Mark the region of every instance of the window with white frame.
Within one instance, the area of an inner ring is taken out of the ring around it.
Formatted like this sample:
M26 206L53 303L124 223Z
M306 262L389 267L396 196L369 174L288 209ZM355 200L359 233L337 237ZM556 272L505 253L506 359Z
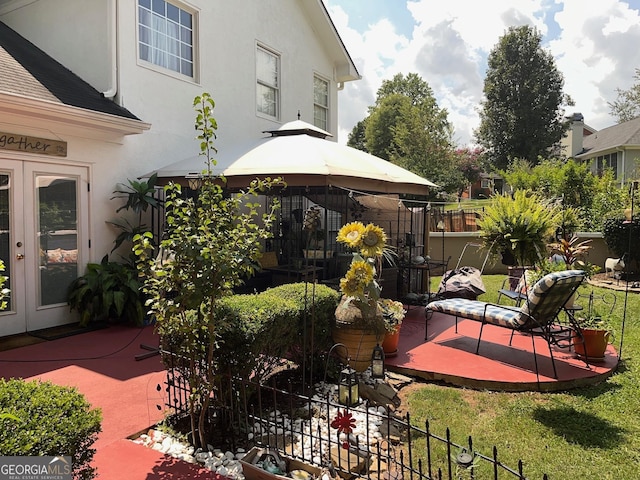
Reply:
M189 77L194 77L194 14L189 12L173 3L165 0L138 0L138 42L140 59Z
M329 95L329 82L317 76L314 76L314 125L328 132Z
M614 178L617 178L617 152L605 155L596 157L597 167L597 171L598 175L602 176L607 169L612 170Z
M481 188L484 189L490 189L491 187L491 180L486 178L482 178L484 179L481 179Z
M256 80L257 84L256 89L256 108L259 113L275 119L279 118L279 98L280 94L279 89L280 82L279 75L280 60L278 55L258 45L256 55Z

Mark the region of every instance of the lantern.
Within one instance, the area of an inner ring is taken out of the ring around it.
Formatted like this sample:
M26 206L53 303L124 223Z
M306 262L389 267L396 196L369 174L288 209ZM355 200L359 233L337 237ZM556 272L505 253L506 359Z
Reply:
M344 405L351 406L358 404L359 400L359 393L358 380L356 371L349 366L348 366L340 372L339 393L339 403Z
M383 349L378 343L372 351L371 364L372 378L384 378L385 374L385 367L384 362L385 358Z
M195 191L200 189L202 185L202 179L200 175L196 174L189 174L184 177L187 179L188 185L191 190Z

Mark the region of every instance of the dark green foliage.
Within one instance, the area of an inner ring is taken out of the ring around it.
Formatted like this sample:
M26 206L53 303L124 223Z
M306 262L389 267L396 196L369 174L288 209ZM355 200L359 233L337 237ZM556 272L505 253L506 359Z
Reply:
M349 134L347 144L349 146L356 149L367 152L365 134L366 129L366 125L365 120L360 120L356 125Z
M296 283L275 287L260 293L228 296L218 302L215 315L219 326L217 340L218 344L215 360L220 371L246 377L253 372L258 378L271 372L273 366L285 357L301 364L306 321L307 349L311 349L311 336L313 331L313 351L305 353L316 355L327 350L331 344L331 329L334 319L334 313L340 297L338 292L326 286L301 283ZM165 345L182 354L181 349L189 348L189 342L182 343L179 339L186 334L200 336L201 344L207 345L209 333L194 322L192 330L173 331L170 324L160 325L160 334L167 340ZM195 321L195 313L190 320Z
M138 272L134 262L124 263L109 261L106 254L100 264L88 263L85 275L77 278L70 286L67 299L72 310L78 310L81 317L80 324L85 325L94 321L107 319L132 323L139 326L143 324L144 316L144 296L138 276ZM134 225L125 217L106 222L121 230L114 242L113 252L126 242L132 243L134 236L148 232L148 228L143 222L143 213L159 207L161 203L155 196L155 188L158 176L154 174L147 180L129 180L128 185L118 184L112 199L121 198L126 200L125 204L119 207L116 211L129 210L137 214L137 219Z
M633 216L633 222L629 224L624 224L624 217L619 216L606 219L603 226L603 233L604 239L607 245L614 253L620 257L628 252L630 255L630 261L636 261L640 260L640 213Z
M28 382L16 379L6 380L0 378L0 410L3 414L0 418L0 455L11 456L44 456L67 455L72 457L74 479L90 479L95 477L95 469L90 466L96 449L91 448L101 430L101 412L97 409L92 409L82 394L78 393L75 388L58 386L48 382L32 381Z
M497 170L505 170L515 158L525 159L534 164L538 162L538 157L547 155L549 149L560 141L567 127L562 106L572 104L571 99L562 93L564 82L562 74L557 70L553 56L541 48L541 34L531 26L511 27L490 53L484 87L485 100L480 113L480 126L475 132L476 139L486 150L489 163Z
M108 255L105 255L100 264L89 263L85 275L77 278L70 286L68 297L68 303L71 309L79 311L81 317L80 324L85 325L95 321L108 320L133 323L137 325L143 325L144 313L140 290L140 284L136 267L131 265L108 261Z
M456 187L450 185L449 178L455 171L453 148L453 129L447 118L447 110L439 107L428 83L415 73L404 75L400 73L383 82L377 93L376 103L369 108L369 115L355 126L349 137L349 145L389 161L445 187L449 192Z
M118 184L116 190L112 193L116 194L110 199L121 198L127 199L125 204L119 207L116 211L116 214L123 210L130 210L138 215L137 223L133 224L126 218L122 218L106 222L121 230L114 242L113 252L125 242L132 242L134 236L148 231L148 227L143 222L142 216L149 208L153 209L161 207L161 203L156 197L155 187L157 182L157 174L154 173L148 180L129 180L128 185Z
M514 192L513 198L508 195L497 195L493 197L489 205L485 207L482 217L478 222L485 247L492 248L492 253L510 252L515 258L520 266L538 265L547 252L547 245L560 221L560 216L557 210L543 203L537 195L521 190Z

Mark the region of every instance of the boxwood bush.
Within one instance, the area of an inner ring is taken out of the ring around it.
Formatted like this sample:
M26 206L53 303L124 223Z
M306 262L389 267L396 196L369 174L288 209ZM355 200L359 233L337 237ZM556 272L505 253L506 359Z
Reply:
M219 316L224 319L218 356L221 365L231 368L232 372L239 374L260 373L256 368L260 364L260 360L287 358L299 363L303 349L305 322L307 335L307 348L311 348L311 332L313 332L313 355L326 350L331 344L331 326L334 320L334 312L339 300L339 293L326 286L295 283L271 288L257 294L233 295L222 300L219 311ZM267 361L264 368L266 374L272 365Z
M74 479L90 479L95 477L95 469L90 466L95 450L91 447L101 429L101 413L99 409L91 409L84 396L74 388L55 385L49 382L27 381L16 379L0 379L0 446L0 455L11 456L48 456L63 455L72 457Z
M225 297L218 302L216 313L217 346L214 359L220 372L246 377L252 374L259 378L268 374L284 357L299 364L302 359L305 325L307 334L307 350L313 345L313 352L308 353L317 355L331 346L331 326L334 320L334 312L339 300L339 293L325 285L308 285L297 283L279 286L254 294L242 294ZM170 365L186 368L177 358L194 358L194 345L202 345L201 357L207 356L204 346L208 344L208 330L195 324L197 317L193 311L185 317L185 321L192 326L181 331L165 327L161 329L164 348L178 355ZM197 336L197 341L189 340L184 342L187 334Z

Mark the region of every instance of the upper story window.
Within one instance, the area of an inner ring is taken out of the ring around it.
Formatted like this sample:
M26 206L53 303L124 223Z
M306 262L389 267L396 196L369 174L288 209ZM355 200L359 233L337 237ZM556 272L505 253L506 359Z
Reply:
M138 0L138 27L139 31L138 42L140 59L189 77L194 77L194 15L170 2L165 0Z
M613 173L614 179L617 179L617 152L597 157L596 161L597 169L597 174L601 176L606 169L611 169Z
M314 75L314 125L328 132L329 93L329 82Z
M279 76L280 70L280 59L278 55L258 45L256 55L256 79L257 83L256 94L256 104L257 112L278 120L279 114L280 80Z

